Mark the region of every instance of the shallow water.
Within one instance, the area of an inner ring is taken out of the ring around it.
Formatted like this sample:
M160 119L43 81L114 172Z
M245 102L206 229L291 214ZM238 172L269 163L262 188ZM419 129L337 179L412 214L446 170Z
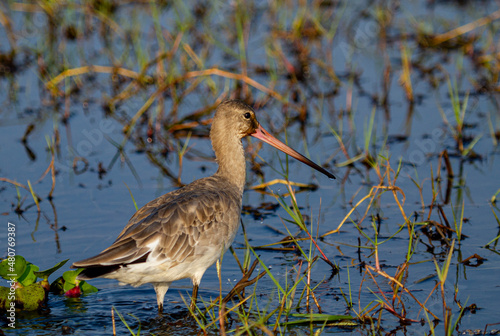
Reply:
M256 71L258 66L271 68L285 59L298 68L298 55L306 49L305 80L287 78L282 65L273 90L293 101L297 97L293 107L252 88L252 100L266 105L256 108L258 118L265 128L338 175L334 182L298 162L289 161L289 180L317 184L317 190L297 193L297 202L315 235L335 229L354 205L380 181L374 172L358 161L350 168L342 164L346 159L330 127L340 134L351 158L366 151L389 158L394 170L401 159L402 168L396 184L405 193L404 209L408 217L417 212L417 223L427 219L441 151L448 150L455 177L451 180L450 197L446 199L446 170L441 171L443 179L437 199L449 221L453 222L452 207L464 205L463 239L455 247L446 284L445 298L455 321L461 310L453 300L454 288L462 305L476 304L479 310L465 312L456 330L484 329L487 324L500 322L496 300L500 295L499 251L496 244L483 248L499 234L499 208L489 201L500 187L497 164L499 153L494 133L499 130L498 94L484 83L489 75L487 67L478 68L468 55L472 50L419 48L414 35L418 24L431 31L443 32L477 19L496 9L490 4L460 6L451 2L404 4L387 9L393 16L384 39L374 18L382 6L363 2L324 5L321 24L333 30L338 21L334 39L277 37L275 24L292 29L302 8L296 4L283 4L279 11L263 1L248 4L248 37L245 51L251 78L267 86L275 74ZM162 128L172 126L173 96L186 91L192 79L163 95L164 115L157 111L158 100L136 126L117 161L113 160L124 137L123 128L157 89L149 84L139 89L110 112L102 107L129 84L129 79L102 74L65 79L59 88L72 94L52 96L44 86L50 77L43 77L45 68L52 79L64 69L88 65L118 65L136 71L160 49L152 17L157 13L169 48L183 27L195 19L193 11L179 3L155 7L133 3L117 7L106 27L80 6L59 9L61 25L51 34L46 15L40 9L32 13L10 1L7 6L17 38L17 71L0 75L0 176L26 185L29 180L42 200L39 214L28 191L20 189L22 214L16 214L17 190L12 184L0 182L1 222L0 241L5 241L8 221L16 224L16 252L43 270L66 258L71 262L97 254L112 243L135 210L128 188L139 206L177 187L175 179L167 178L166 168L176 177L180 167L176 149L185 142L187 133L173 133ZM184 319L187 309L180 296L188 300L191 290L190 280L175 282L165 297L166 316L158 318L153 287L121 287L116 281L99 279L90 282L101 291L75 299L51 295L45 312L18 314L15 334L55 335L67 332L82 335L111 335L111 306L123 314L134 330L140 325L146 334L199 334L197 323ZM326 263L319 259L313 267L312 280L323 313L356 315L347 306L342 294L351 291L356 312L383 295L391 298L392 289L381 275L372 281L360 262L375 266L370 241L348 220L338 232L317 241L326 256L341 268L337 276ZM181 75L183 67L200 70L188 47L203 59L203 69L215 67L240 74L240 62L235 20L235 4L224 6L214 1L204 17L183 32L182 43L174 57L167 62L171 74ZM442 320L442 296L438 291L428 297L438 280L433 258L442 266L450 247L442 241L428 239L416 225L419 241L410 262L406 286L419 301ZM277 204L276 198L246 188L243 198L244 208L257 209L261 214L244 213L242 219L250 246L256 247L274 243L299 230L282 207L264 211L262 203ZM207 137L208 125L195 126L183 164L181 178L183 184L215 172L216 167ZM236 82L214 76L181 99L176 111L178 120L212 104L225 92L245 92ZM464 133L472 138L482 135L472 149L478 157L456 155L456 143L439 110L455 125L446 77L456 82L462 103L469 92ZM297 266L305 260L299 253L259 249L255 251L282 285L295 282ZM426 321L403 326L396 317L383 310L380 333L429 334L428 320L412 297L403 296L408 318ZM380 217L378 241L391 237L405 222L391 193L384 193L367 214ZM405 260L410 240L406 228L378 248L382 269L392 276ZM262 167L263 178L248 168L247 187L280 178L285 156L264 144L258 154L268 164ZM56 128L61 138L56 157L56 185L52 202L45 198L51 188L50 176L36 183L51 161L46 139L52 137ZM475 30L479 38L471 44L478 53L494 54L498 37L498 23L493 21L488 30ZM401 47L411 49L414 104L410 104L399 81L402 71ZM233 256L226 252L222 262L222 293L227 294L242 275ZM204 302L219 296L219 279L214 265L205 273L199 293ZM268 275L258 281L256 292L261 308L278 299L276 286ZM392 67L386 106L380 102L384 94L383 78L387 63ZM460 261L476 253L487 260L476 267L463 265ZM76 156L87 158L89 167L81 174L71 167ZM246 245L241 228L233 246L242 260ZM63 31L73 22L81 35L76 42L67 38ZM151 144L147 143L148 124L154 124L158 117L162 121ZM365 149L365 139L373 110L375 114L371 143ZM288 334L310 334L308 325L283 330ZM368 216L360 225L372 240L375 235ZM6 34L0 36L0 53L7 53L11 48ZM325 327L324 333L349 333L351 328ZM245 141L249 158L255 154L256 139ZM301 106L309 113L304 127L297 121ZM267 189L277 194L287 193L286 185L276 184ZM353 222L362 219L366 204L351 214ZM20 140L29 124L36 125L25 144ZM337 85L320 61L326 62L339 78ZM129 333L117 317L117 334ZM357 326L356 332L370 334L370 326ZM130 42L122 37L130 31L139 34ZM431 219L443 224L443 219L433 210ZM51 281L68 269L67 265L50 277ZM423 213L420 193L414 182L422 185ZM107 171L99 177L99 162ZM84 11L94 23L84 22ZM4 319L2 329L11 333ZM435 329L443 332L443 321ZM300 245L308 252L309 242ZM155 66L147 74L155 75ZM208 120L210 113L200 119Z

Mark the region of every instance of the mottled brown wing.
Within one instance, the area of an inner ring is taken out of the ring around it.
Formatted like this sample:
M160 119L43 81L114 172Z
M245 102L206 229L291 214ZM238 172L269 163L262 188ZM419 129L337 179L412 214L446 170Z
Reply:
M183 188L164 195L150 202L136 212L114 243L108 248L96 256L74 263L73 267L89 267L123 265L153 260L169 260L173 262L181 262L195 253L197 246L201 245L222 246L225 236L229 236L233 226L237 223L241 206L237 192L229 188L217 188L218 183L211 177L199 180ZM213 230L217 230L217 235L213 235Z

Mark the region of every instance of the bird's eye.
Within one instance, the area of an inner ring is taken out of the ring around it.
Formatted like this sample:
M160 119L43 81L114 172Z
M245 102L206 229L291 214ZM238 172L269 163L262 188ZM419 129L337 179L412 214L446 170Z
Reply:
M247 119L249 119L251 116L252 115L248 112L244 114L244 117Z

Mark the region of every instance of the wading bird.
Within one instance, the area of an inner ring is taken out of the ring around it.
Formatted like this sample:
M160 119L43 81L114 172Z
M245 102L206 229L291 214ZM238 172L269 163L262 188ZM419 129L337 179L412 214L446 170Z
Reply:
M335 176L278 140L272 136L259 125L253 109L240 101L230 100L222 103L217 107L210 133L210 137L218 166L218 170L214 175L197 180L177 190L168 193L146 204L135 213L113 244L96 256L76 262L71 267L85 269L77 276L81 281L99 277L115 279L136 287L150 282L155 289L159 313L163 311L164 297L172 281L190 278L193 284L191 307L195 307L199 283L204 273L228 248L233 242L239 226L246 173L246 163L241 138L251 135L273 146L333 179Z

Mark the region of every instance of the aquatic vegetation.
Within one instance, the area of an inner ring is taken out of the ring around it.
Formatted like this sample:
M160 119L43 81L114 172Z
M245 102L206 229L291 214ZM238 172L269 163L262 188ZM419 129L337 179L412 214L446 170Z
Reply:
M200 291L201 301L194 310L177 298L191 296L189 286L181 283L166 300L167 314L156 316L151 288L121 288L114 282L91 282L101 290L93 295L68 298L79 294L74 270L52 283L59 294L51 296L46 309L16 319L19 333L47 335L62 332L52 321L61 320L64 326L85 334L115 328L117 334L318 334L350 331L361 334L460 334L477 330L494 335L498 320L500 223L498 165L500 132L499 69L500 12L495 2L449 1L412 2L286 1L85 1L7 0L0 5L0 190L1 218L16 223L19 252L34 264L26 288L44 281L34 268L68 258L74 261L102 250L144 202L214 172L214 158L207 139L214 108L227 99L241 99L259 111L258 119L271 132L337 176L334 182L310 172L250 139L246 145L248 164L241 227L232 248L204 277ZM7 234L0 222L0 239ZM119 312L115 325L110 315Z
M76 280L76 276L79 271L67 271L59 278L50 284L48 280L49 276L63 266L68 260L61 261L52 267L43 271L39 271L39 267L25 260L21 255L17 255L4 259L0 264L0 276L9 282L10 287L6 287L0 286L0 310L5 311L12 309L19 311L33 311L47 308L48 298L49 291L58 294L63 294L68 297L78 297L84 294L96 292L97 288L83 281ZM42 280L37 282L37 278Z

